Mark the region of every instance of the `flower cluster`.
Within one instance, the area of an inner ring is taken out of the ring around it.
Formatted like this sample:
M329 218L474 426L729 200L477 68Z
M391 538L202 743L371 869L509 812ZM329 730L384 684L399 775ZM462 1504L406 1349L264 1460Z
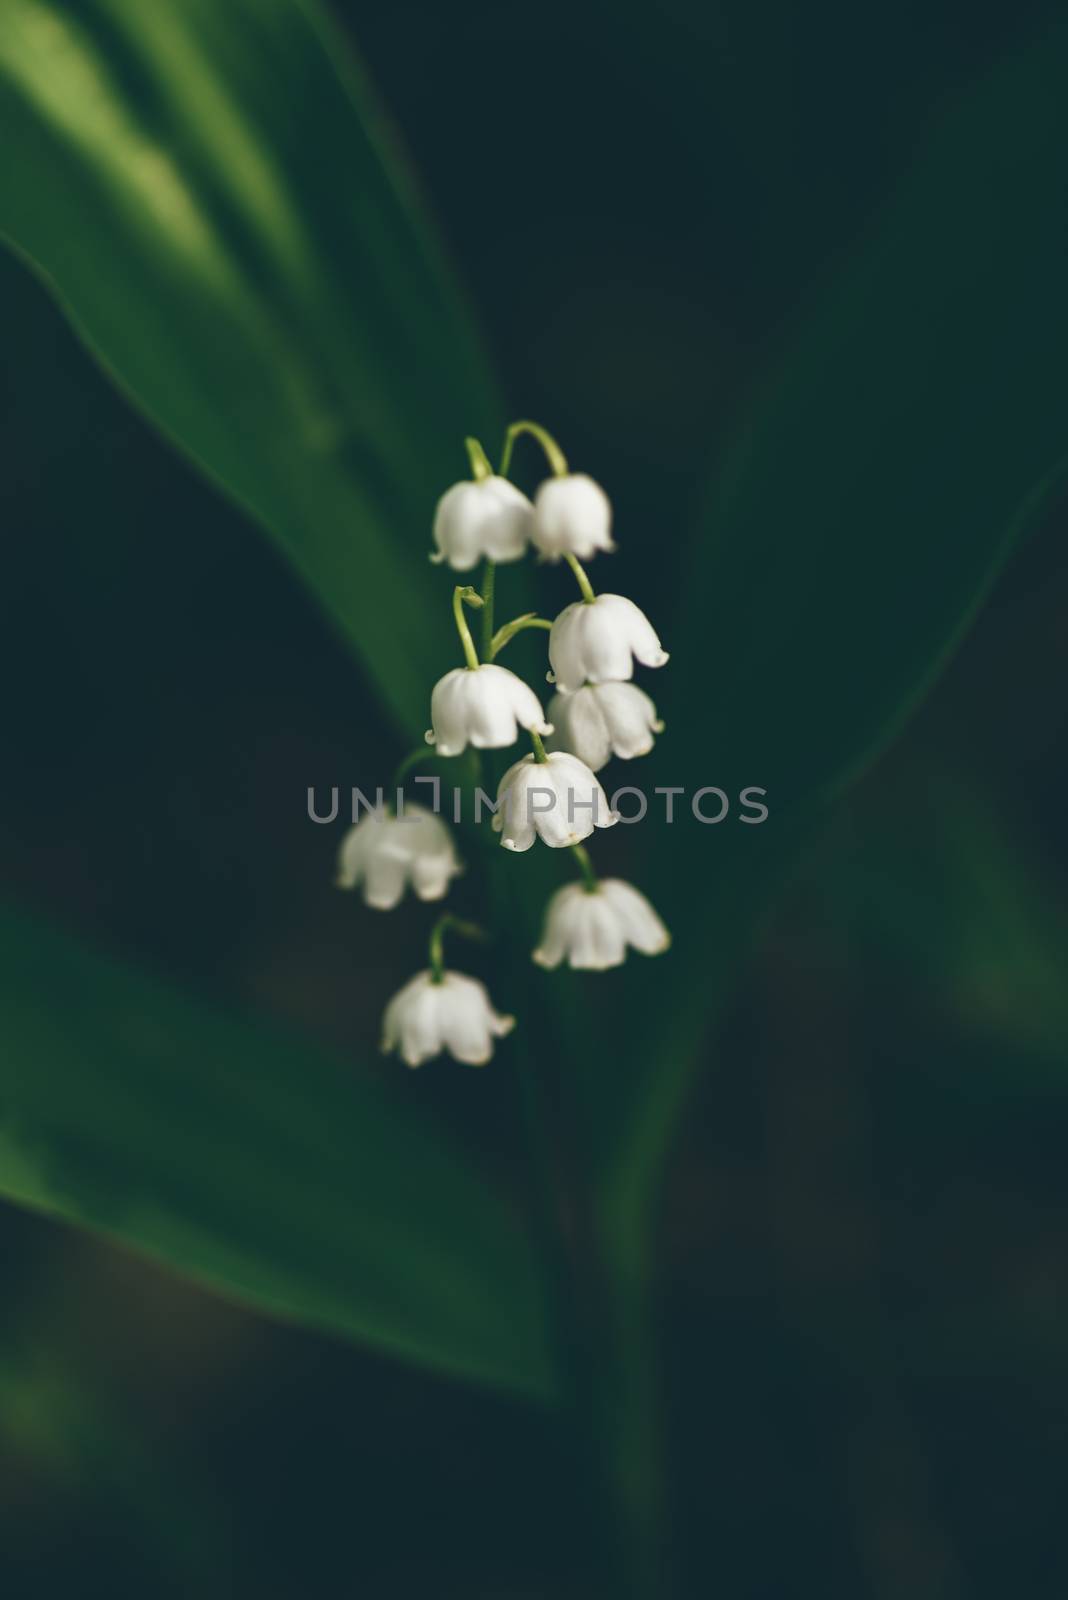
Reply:
M581 877L557 891L549 900L541 942L531 955L539 966L602 970L621 965L629 947L651 956L668 949L669 932L641 892L619 879L598 879L582 841L617 821L596 774L613 755L626 760L648 753L663 727L651 698L632 682L635 662L655 669L669 660L654 629L640 608L623 595L595 592L581 561L613 549L611 504L601 487L585 474L572 473L555 440L535 423L519 422L508 429L501 469L494 474L477 440L467 440L473 477L448 489L437 502L432 560L463 574L483 563L482 590L456 585L452 608L466 664L446 673L432 689L427 742L440 757L457 757L466 750L509 749L524 729L532 746L500 779L493 822L505 849L527 851L539 838L552 849L571 848ZM447 930L478 938L481 930L446 914L431 934L429 966L394 995L384 1014L382 1047L414 1067L444 1050L463 1063L481 1065L515 1022L495 1012L483 983L444 967L443 938ZM402 816L377 814L361 819L342 842L337 882L347 890L361 886L366 904L383 910L396 907L409 886L420 900L440 900L461 868L446 823L425 809L409 805ZM530 612L492 631L495 565L520 559L531 549L544 561L568 562L582 596L550 622ZM494 659L514 635L526 628L548 629L549 680L556 687L546 715L534 689ZM552 472L530 501L507 477L514 441L522 433L533 435L545 452ZM484 611L483 658L479 657L466 617L467 606Z

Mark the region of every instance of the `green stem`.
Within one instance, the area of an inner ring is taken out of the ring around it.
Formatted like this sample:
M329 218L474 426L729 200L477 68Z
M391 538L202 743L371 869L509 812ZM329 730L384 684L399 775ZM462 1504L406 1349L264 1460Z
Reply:
M483 605L482 628L482 654L488 660L492 660L494 652L492 646L494 630L495 563L488 558L484 564L481 596Z
M584 569L579 561L572 553L565 551L564 555L575 577L580 589L584 603L592 604L596 597L595 592Z
M468 454L471 468L472 476L476 481L482 481L492 475L492 467L481 444L476 438L468 437L464 441Z
M599 1376L604 1353L596 1334L605 1323L594 1312L596 1269L586 1252L592 1241L588 1195L569 1159L556 1120L571 1125L565 1090L560 1105L550 1087L554 1058L567 1055L564 1040L556 1036L552 1018L544 1017L535 1039L527 1029L514 1041L517 1076L532 1187L534 1232L543 1276L550 1344L559 1379L563 1442L575 1461L576 1485L583 1500L581 1523L589 1542L597 1576L583 1591L590 1600L637 1600L627 1587L626 1530L620 1527L615 1466L607 1458L612 1446L606 1422L609 1406Z
M413 750L403 759L396 769L393 778L390 793L394 797L408 773L419 763L434 756L436 752L424 746Z
M517 1061L528 1147L539 1193L538 1211L554 1348L560 1374L563 1405L571 1420L573 1444L587 1501L586 1520L601 1569L589 1600L664 1600L667 1593L661 1478L662 1447L649 1299L648 1240L636 1250L642 1264L632 1272L633 1255L621 1251L611 1222L599 1210L595 1197L570 1174L553 1137L543 1074L553 1049L531 1052L529 1036L520 1043ZM558 1042L568 1071L567 1047Z
M444 935L448 930L470 939L479 940L487 938L484 930L477 925L458 918L451 913L445 913L435 924L430 935L428 951L429 964L433 983L440 984L444 976Z
M548 1313L548 1333L559 1379L561 1411L567 1427L567 1449L576 1456L577 1483L585 1501L582 1519L599 1572L589 1600L623 1600L617 1568L621 1549L613 1513L614 1485L604 1481L603 1437L593 1376L596 1365L586 1304L586 1280L574 1255L567 1219L576 1200L561 1157L543 1076L547 1052L533 1050L530 1038L516 1040L517 1074L526 1146L533 1188L533 1217Z
M589 893L597 892L598 882L587 848L580 844L575 844L570 847L581 869L585 889Z
M665 1536L662 1468L664 1447L652 1306L652 1244L648 1218L642 1219L638 1240L632 1235L624 1242L618 1238L618 1219L608 1217L599 1207L595 1227L606 1292L605 1319L601 1332L605 1347L599 1429L629 1591L636 1597L659 1597L669 1590L668 1548Z
M534 729L529 729L529 735L533 749L534 759L536 763L546 763L548 759L543 742L540 736Z
M527 628L538 628L551 630L553 623L549 620L540 618L534 613L525 614L502 626L490 639L488 645L484 642L483 653L491 662L504 646L519 632Z
M499 476L507 476L510 466L515 440L522 434L529 434L539 443L547 458L552 472L557 476L565 476L569 470L566 458L554 438L540 425L528 420L520 420L510 425L506 433Z
M472 670L478 669L479 661L470 630L463 609L465 603L479 608L484 603L473 587L458 585L454 588L453 608L456 625L463 648L467 667Z

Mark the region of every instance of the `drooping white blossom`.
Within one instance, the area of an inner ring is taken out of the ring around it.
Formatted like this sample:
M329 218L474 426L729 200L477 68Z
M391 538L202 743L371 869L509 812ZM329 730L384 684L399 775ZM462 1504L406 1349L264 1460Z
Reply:
M588 559L599 551L612 552L615 548L611 536L611 505L603 489L586 474L565 474L544 480L535 494L531 539L541 555L554 561L569 553L581 559Z
M552 725L546 721L539 699L526 683L507 669L488 662L474 668L458 668L448 672L434 687L431 703L432 726L425 738L444 756L460 755L469 743L476 748L505 748L515 742L519 727L544 735L552 733Z
M639 607L626 597L613 594L599 594L591 601L582 600L566 607L554 621L549 638L549 657L555 678L562 691L575 691L587 682L596 684L632 679L634 658L647 667L662 667L669 658L651 624Z
M445 896L450 880L462 870L447 825L435 813L415 804L406 804L402 817L380 810L369 812L346 833L339 850L337 886L350 891L362 885L364 903L377 909L391 910L399 903L409 885L421 901L435 901Z
M492 1005L485 987L479 980L451 971L444 971L437 980L429 968L412 979L392 998L384 1011L382 1049L385 1054L396 1050L408 1066L414 1068L445 1050L462 1064L484 1065L493 1054L493 1040L507 1035L515 1025L514 1017L497 1014Z
M652 749L655 735L664 730L652 699L632 682L607 682L599 684L588 684L569 693L557 693L550 702L548 715L554 727L553 748L573 752L595 772L603 767L613 754L622 759L630 759L646 754Z
M484 559L505 562L516 560L525 553L532 529L533 508L529 499L507 479L493 475L480 479L459 482L446 491L439 500L434 519L434 537L437 548L430 558L436 562L446 561L456 571L469 571Z
M601 879L593 887L582 883L569 884L555 893L548 904L541 942L532 954L535 962L550 970L566 959L572 969L603 970L622 964L628 945L646 955L657 955L670 947L669 932L647 899L637 890L620 879Z
M543 763L528 755L508 769L500 781L492 827L502 834L502 845L518 853L530 849L539 835L550 847L559 848L577 844L590 835L595 827L606 828L618 821L618 813L612 811L601 784L587 766L572 754L554 751Z

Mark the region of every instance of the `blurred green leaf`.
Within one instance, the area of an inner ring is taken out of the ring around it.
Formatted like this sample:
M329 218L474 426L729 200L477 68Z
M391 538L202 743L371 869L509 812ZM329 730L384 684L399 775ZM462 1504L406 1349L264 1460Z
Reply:
M725 458L672 638L673 660L657 696L668 722L672 768L664 777L691 790L715 783L732 797L731 817L716 827L697 824L683 803L675 827L645 827L646 878L679 934L670 957L627 978L634 1006L654 1024L627 1079L615 1070L602 1106L613 1226L628 1249L699 1058L699 1045L758 920L834 798L899 728L968 628L1021 527L1040 512L1068 450L1068 303L1063 278L1068 252L1068 41L1060 28L1002 67L946 113L839 284L813 316ZM736 796L746 784L767 787L770 819L758 828L739 823Z
M273 1028L202 1009L165 986L95 955L30 919L10 912L0 915L0 1010L4 1016L0 1076L0 1192L19 1203L91 1228L274 1314L358 1338L424 1365L542 1396L552 1388L537 1281L527 1238L500 1198L459 1151L396 1094L322 1050L302 1045Z
M859 824L852 818L849 841L821 851L823 892L829 903L840 905L856 938L872 951L874 968L898 984L905 975L970 1039L1002 1045L1001 1073L1023 1079L1029 1091L1044 1080L1068 1089L1068 995L1063 978L1068 932L1062 885L1044 878L1014 829L996 815L980 785L961 774L939 774L926 765L911 771L917 794L922 792L921 825L876 794Z
M89 346L131 399L205 471L269 530L348 635L392 710L410 732L424 728L429 685L456 652L441 582L428 565L432 509L442 486L464 474L463 433L497 430L494 392L472 327L362 76L315 6L288 0L93 0L74 8L33 0L6 0L0 34L0 126L5 146L19 155L0 168L0 230L45 278Z

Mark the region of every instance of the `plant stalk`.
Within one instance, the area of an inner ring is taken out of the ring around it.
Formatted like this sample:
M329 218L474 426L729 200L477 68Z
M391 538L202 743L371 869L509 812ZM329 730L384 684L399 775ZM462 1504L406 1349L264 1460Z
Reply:
M495 583L495 563L488 558L484 563L481 594L483 610L482 615L482 658L488 662L493 658Z

